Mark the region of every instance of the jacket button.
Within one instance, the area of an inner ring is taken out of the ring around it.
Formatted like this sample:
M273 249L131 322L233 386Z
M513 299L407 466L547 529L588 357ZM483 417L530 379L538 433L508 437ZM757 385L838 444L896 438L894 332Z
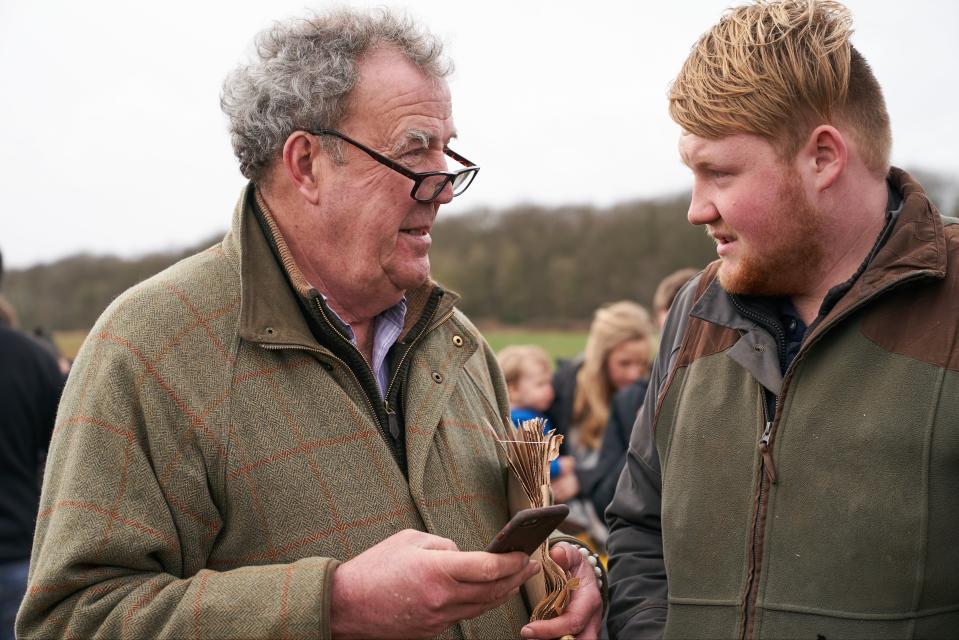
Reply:
M432 375L432 379L438 384L442 383L444 378L443 377L441 373L433 371Z
M271 327L266 327L266 333L269 335L273 335L275 332L273 328Z
M463 338L459 335L453 335L452 340L453 344L457 347L462 347L464 343L464 342Z

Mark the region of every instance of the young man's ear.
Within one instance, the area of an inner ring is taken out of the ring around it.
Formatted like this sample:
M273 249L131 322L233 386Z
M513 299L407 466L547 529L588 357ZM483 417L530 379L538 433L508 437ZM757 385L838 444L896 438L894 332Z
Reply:
M807 140L806 144L800 151L800 169L805 172L811 179L811 183L817 191L824 191L832 186L842 174L847 166L849 150L846 141L840 131L833 126L824 124L816 127L811 133Z
M319 141L318 137L303 131L295 131L287 138L282 151L282 159L287 176L296 188L310 204L318 204L320 181L318 162L320 155L324 153Z

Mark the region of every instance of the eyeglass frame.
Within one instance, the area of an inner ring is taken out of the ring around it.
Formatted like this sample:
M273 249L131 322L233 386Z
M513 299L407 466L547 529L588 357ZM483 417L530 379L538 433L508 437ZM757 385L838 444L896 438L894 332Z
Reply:
M470 186L481 168L463 156L444 145L443 150L444 154L462 164L464 168L451 172L447 171L413 172L402 165L338 131L331 129L318 129L314 130L304 130L311 134L319 136L327 135L335 137L348 143L362 151L381 164L414 181L414 183L409 196L418 202L431 203L441 194L448 184L452 185L457 176L469 172L474 174L463 190L458 193L453 192L453 197L460 195ZM443 175L445 180L433 196L427 200L418 199L415 195L421 184L427 177Z

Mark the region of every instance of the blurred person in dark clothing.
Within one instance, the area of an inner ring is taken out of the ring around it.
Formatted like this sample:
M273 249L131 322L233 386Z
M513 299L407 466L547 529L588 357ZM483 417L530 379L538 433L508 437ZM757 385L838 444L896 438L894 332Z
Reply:
M649 380L646 374L628 386L617 391L611 401L609 419L603 437L599 458L593 471L584 475L581 479L584 483L582 491L589 499L598 515L602 517L613 496L619 476L625 463L629 441L633 425L645 398ZM658 285L653 298L653 308L660 332L667 313L677 293L688 280L699 272L692 268L684 268L668 275Z
M0 536L0 640L13 639L15 617L26 588L30 554L39 500L43 462L55 421L57 407L64 382L56 360L46 349L30 337L16 330L16 316L11 304L0 293L0 412ZM3 276L2 257L0 253L0 282Z
M33 331L33 337L54 356L57 362L59 370L64 377L68 375L72 364L70 360L63 355L52 334L41 326L36 326Z
M590 501L596 513L601 518L613 496L619 476L625 463L626 454L633 425L644 400L648 384L648 376L644 376L628 386L616 392L611 403L609 419L604 434L598 460L595 467L587 473L581 474L582 492Z
M54 425L57 407L64 380L56 360L47 349L32 338L8 326L0 326L0 458L0 588L0 640L12 639L14 635L14 620L25 591L32 542L39 501L43 461Z

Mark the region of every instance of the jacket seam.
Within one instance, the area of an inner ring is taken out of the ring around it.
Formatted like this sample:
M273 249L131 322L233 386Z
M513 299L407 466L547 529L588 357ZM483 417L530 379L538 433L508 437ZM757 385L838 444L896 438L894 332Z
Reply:
M816 615L842 619L869 621L904 621L946 614L955 611L959 611L959 603L933 609L922 609L904 612L886 613L853 612L784 604L779 605L775 604L763 603L762 609L770 611Z
M230 431L229 427L233 421L234 399L234 382L243 342L239 332L242 316L240 309L238 308L232 327L231 362L225 369L225 382L229 392L226 409L223 413L225 422L219 425L220 431L220 441L223 453L219 465L217 482L219 494L222 500L222 506L221 521L225 519L229 509L229 493L227 489L227 471L230 454ZM230 258L226 258L226 261L236 277L238 285L241 277L240 271ZM224 257L228 255L224 252Z
M945 385L946 369L939 371L938 381L938 390L936 402L926 425L923 446L922 489L922 503L919 540L921 545L917 560L915 592L913 602L913 610L917 610L922 599L923 591L928 560L929 532L929 503L930 481L930 469L932 454L932 444L938 410L941 403Z

